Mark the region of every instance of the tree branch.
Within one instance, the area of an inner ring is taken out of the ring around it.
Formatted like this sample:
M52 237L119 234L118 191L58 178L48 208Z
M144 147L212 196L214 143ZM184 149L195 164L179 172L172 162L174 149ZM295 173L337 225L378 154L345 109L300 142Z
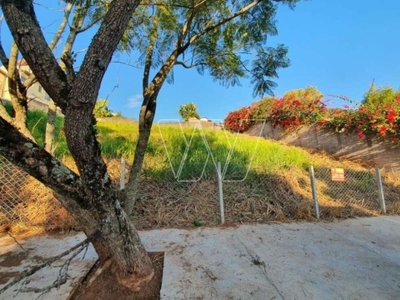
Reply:
M144 1L142 1L139 6L159 6L168 7L170 6L179 8L183 8L190 9L194 7L192 6L186 5L174 3L170 4L160 3L144 3Z
M73 7L73 3L67 3L67 4L64 10L64 16L61 22L59 27L54 35L52 40L49 44L49 48L53 51L54 49L58 43L62 35L62 34L65 30L67 23L68 25L68 20ZM37 82L36 76L32 73L26 80L23 84L25 87L27 89L35 83Z
M135 64L137 65L128 62L118 61L112 61L109 63L114 64L120 64L125 65L136 69L140 69L142 68L138 65L140 64Z
M101 16L94 20L90 23L83 27L79 29L75 29L77 33L81 33L86 31L92 27L96 24L105 17L103 16L105 15Z
M200 32L191 37L187 43L182 47L184 52L184 50L185 50L193 43L198 39L209 32L210 31L224 24L241 15L248 11L255 6L262 2L264 0L256 0L239 10L235 13L230 16L210 25Z
M7 71L9 82L10 97L12 102L18 104L18 94L22 92L20 88L23 86L20 77L19 71L17 67L18 61L18 48L15 42L12 42L10 54L9 63Z
M202 62L196 63L189 65L188 66L185 62L181 61L177 61L176 60L175 65L180 65L185 68L188 69L189 69L202 65L207 65L206 63Z
M68 2L64 10L64 16L60 25L52 40L49 44L49 48L52 50L53 50L59 41L63 32L64 32L67 24L68 24L68 20L71 12L72 10L73 4L70 2Z
M149 80L151 65L152 67L154 49L155 45L155 42L158 35L158 23L159 19L158 14L158 10L157 10L153 20L154 20L152 26L153 26L150 30L150 32L149 45L147 49L145 62L143 74L142 85L143 92L145 92L149 84Z
M6 157L9 161L23 170L47 186L60 195L69 195L66 197L58 197L58 199L65 208L69 211L75 211L81 213L80 217L82 222L86 223L91 229L97 223L92 219L90 211L93 209L90 204L84 191L80 177L43 149L19 132L16 128L0 117L0 155Z
M1 0L0 4L9 28L20 51L24 53L24 57L36 77L41 78L40 83L50 96L51 98L56 99L58 105L64 110L67 104L67 98L69 90L67 79L65 74L59 66L55 58L44 37L34 11L32 0L21 1Z
M87 84L74 85L69 96L70 99L78 99L78 102L72 103L76 107L90 102L94 106L96 99L83 99L81 95L97 95L104 74L110 62L112 56L123 34L127 27L129 21L140 0L121 0L119 1L112 1L100 27L98 31L93 38L84 59L79 72L76 78L77 82L87 82ZM85 79L90 78L92 79L89 81ZM82 90L86 90L84 94Z

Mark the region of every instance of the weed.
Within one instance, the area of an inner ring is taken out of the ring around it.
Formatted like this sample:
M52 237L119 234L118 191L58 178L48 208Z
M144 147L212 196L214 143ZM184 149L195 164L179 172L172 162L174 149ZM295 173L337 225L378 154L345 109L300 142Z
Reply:
M198 227L202 226L202 223L200 221L196 220L194 220L193 223L194 226Z

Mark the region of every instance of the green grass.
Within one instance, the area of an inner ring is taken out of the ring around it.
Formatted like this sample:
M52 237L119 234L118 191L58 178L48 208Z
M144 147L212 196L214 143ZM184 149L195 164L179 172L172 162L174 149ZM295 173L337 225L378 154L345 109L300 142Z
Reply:
M312 157L308 152L299 148L282 145L276 142L244 135L232 134L226 131L218 131L206 130L202 133L197 129L187 128L176 126L154 124L146 154L144 168L144 175L160 179L177 179L186 180L197 179L203 174L204 178L216 177L215 162L221 162L225 179L238 180L261 173L270 174L283 169L291 167L306 169L310 164ZM108 121L99 121L96 126L103 156L110 159L125 157L130 162L132 161L138 134L138 128L137 123L120 123ZM46 124L46 116L43 112L33 111L28 114L28 126L39 144L43 145L44 135ZM70 156L63 132L63 117L57 117L56 126L55 156L59 157Z
M46 127L47 115L40 111L28 111L28 127L35 139L38 144L42 146L44 145L44 140ZM64 133L62 129L64 124L64 118L60 116L56 116L55 133L55 154L57 157L70 156Z
M307 152L295 147L289 147L273 142L244 135L232 134L226 131L217 131L207 130L203 133L196 129L167 125L160 125L154 124L146 155L144 169L144 174L151 177L167 179L178 178L182 180L198 179L201 174L206 178L215 177L215 162L221 162L226 179L239 180L256 173L272 173L282 168L295 167L304 169L309 166L311 157ZM98 122L98 136L104 155L110 158L119 158L123 156L131 160L133 155L137 138L137 125L120 123Z

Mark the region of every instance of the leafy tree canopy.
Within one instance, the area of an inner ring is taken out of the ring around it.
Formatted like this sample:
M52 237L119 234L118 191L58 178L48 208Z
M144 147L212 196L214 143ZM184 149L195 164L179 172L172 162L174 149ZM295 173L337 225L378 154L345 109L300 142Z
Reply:
M175 64L187 68L196 68L201 75L207 72L217 81L227 86L240 84L239 79L243 77L249 77L254 85L254 95L272 94L272 90L277 84L271 80L278 78L277 69L289 67L289 60L286 56L289 50L282 44L275 47L266 47L268 36L278 34L275 18L277 7L277 2L293 5L299 0L276 1L248 0L237 1L215 0L211 1L201 0L170 0L164 1L155 0L142 3L136 11L129 28L120 44L120 49L136 51L141 53L137 64L145 66L149 63L151 68L165 67L161 76L168 75L167 81L173 82L173 75L172 68ZM144 84L149 74L144 75Z
M98 99L96 102L94 109L94 114L96 118L120 116L120 113L113 113L109 108L109 104L108 100L104 99Z
M200 119L200 117L197 111L197 106L192 102L188 102L190 103L180 105L178 113L186 122L187 120L188 122L189 118L193 118Z
M315 87L311 86L309 86L304 89L300 89L292 90L289 91L284 94L283 98L294 99L298 100L302 102L313 102L314 100L321 99L323 98L323 94Z
M367 93L366 93L362 102L363 106L368 109L371 110L376 110L379 106L383 107L392 104L396 99L396 95L400 94L400 89L396 90L393 88L389 86L381 87L377 87L373 84L371 84L371 86Z

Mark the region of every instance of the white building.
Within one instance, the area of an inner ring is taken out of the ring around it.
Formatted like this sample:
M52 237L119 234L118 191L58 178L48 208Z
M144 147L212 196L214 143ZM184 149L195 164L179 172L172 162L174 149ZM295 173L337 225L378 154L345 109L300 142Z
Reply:
M47 111L48 105L50 98L41 85L37 81L27 90L28 101L28 108L34 110L38 110ZM10 102L11 99L8 87L8 81L7 70L4 66L0 66L0 99L3 101ZM18 65L21 81L24 82L29 76L32 72L25 60L19 60Z

